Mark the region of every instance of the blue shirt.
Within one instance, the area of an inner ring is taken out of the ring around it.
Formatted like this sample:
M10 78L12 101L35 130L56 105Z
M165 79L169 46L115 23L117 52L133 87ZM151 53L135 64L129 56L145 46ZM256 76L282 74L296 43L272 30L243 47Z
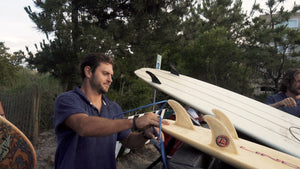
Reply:
M121 140L127 137L131 131L130 129L104 137L81 137L74 131L65 125L64 122L70 115L78 113L84 113L90 116L97 116L111 119L124 118L123 115L117 117L113 117L117 114L122 112L121 107L116 103L110 100L104 95L102 97L103 103L100 111L94 106L93 106L78 86L75 89L61 94L55 101L54 120L55 130L57 137L57 148L55 156L55 169L60 169L112 169L116 168L115 153L116 141Z
M296 100L297 106L295 107L282 106L277 109L279 109L295 116L300 117L300 99L298 99ZM266 104L270 105L285 99L286 98L287 98L286 94L283 92L281 92L279 93L268 97L266 101Z

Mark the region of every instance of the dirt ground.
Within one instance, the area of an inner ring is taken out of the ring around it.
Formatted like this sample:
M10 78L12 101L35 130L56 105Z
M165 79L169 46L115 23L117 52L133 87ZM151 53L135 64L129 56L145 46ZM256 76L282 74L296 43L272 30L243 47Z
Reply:
M39 134L39 141L37 146L35 146L36 153L37 159L37 165L36 169L53 169L54 167L54 158L56 147L56 137L53 129L48 131L46 131Z
M135 150L130 151L128 154L122 156L117 159L117 169L145 169L154 161L160 156L159 152L156 149L152 144L147 144L142 148ZM42 132L39 136L39 142L37 146L35 147L36 151L37 159L37 165L36 169L53 169L54 167L54 158L56 147L56 137L53 129L48 131ZM161 169L162 167L162 163L160 163L153 167L153 169Z

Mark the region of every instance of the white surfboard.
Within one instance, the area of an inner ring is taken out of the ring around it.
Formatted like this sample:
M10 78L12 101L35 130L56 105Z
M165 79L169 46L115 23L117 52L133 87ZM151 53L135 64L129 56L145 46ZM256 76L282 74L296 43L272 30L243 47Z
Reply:
M185 109L179 103L174 100L168 100L168 103L174 111L176 116L176 120L165 119L169 122L169 125L162 125L162 129L163 131L201 151L213 156L237 168L266 169L300 169L300 158L298 158L262 145L239 138L233 125L226 115L222 112L216 109L211 110L216 116L206 115L205 114L204 119L208 124L210 129L194 125Z
M237 130L269 146L286 153L290 154L299 158L300 156L300 129L299 131L300 123L300 118L289 114L252 99L225 89L187 76L171 74L171 73L167 71L149 68L142 68L135 71L136 75L157 89L203 113L212 115L212 109L218 109L225 113L232 122Z

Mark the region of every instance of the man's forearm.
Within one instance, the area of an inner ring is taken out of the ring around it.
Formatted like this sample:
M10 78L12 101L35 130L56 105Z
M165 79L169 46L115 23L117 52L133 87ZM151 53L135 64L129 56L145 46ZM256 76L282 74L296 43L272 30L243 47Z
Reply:
M278 102L277 102L273 104L271 104L269 105L275 108L279 108L279 107L283 106L281 102L282 101Z
M81 136L96 137L100 137L109 135L128 129L132 128L133 126L132 120L128 119L113 119L115 120L94 116L86 116L88 115L81 113L77 113L79 114L70 115L65 122L66 125L71 128L75 131Z

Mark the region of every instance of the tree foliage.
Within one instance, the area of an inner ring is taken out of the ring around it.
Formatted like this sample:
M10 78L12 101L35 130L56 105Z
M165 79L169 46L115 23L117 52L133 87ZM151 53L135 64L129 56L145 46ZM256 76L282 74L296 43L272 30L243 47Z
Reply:
M285 1L281 0L267 0L268 10L262 9L255 3L252 10L270 16L270 20L265 20L261 17L255 17L247 16L242 9L242 0L212 0L194 1L190 0L176 1L165 0L151 1L106 0L102 1L96 0L83 1L75 0L61 0L45 1L35 0L35 5L41 10L37 12L31 10L30 6L25 8L30 18L34 21L38 28L50 38L40 43L36 55L27 50L30 56L27 60L31 68L35 68L40 72L49 72L55 77L59 79L66 89L71 89L76 85L80 84L79 72L78 68L80 59L89 52L103 52L113 57L115 61L114 74L114 81L109 93L112 99L118 101L125 109L139 106L143 102L151 100L152 91L150 87L144 87L144 83L137 79L133 72L137 69L143 67L154 67L157 54L161 54L163 58L162 69L169 69L168 63L172 61L177 67L179 72L229 89L245 95L252 96L252 84L259 82L254 79L258 79L265 84L272 82L276 88L281 77L286 68L298 66L298 61L295 56L300 56L297 49L299 45L299 30L286 28L286 25L276 26L287 21L298 10L296 6L291 12L277 7ZM292 52L287 53L287 49Z
M190 1L170 1L166 0L154 1L117 1L113 0L107 1L100 1L96 0L86 1L71 0L39 1L35 1L36 6L40 8L39 12L32 11L30 7L26 7L25 10L40 30L50 37L49 42L44 42L40 43L39 50L35 55L29 51L30 56L27 60L32 68L36 68L40 72L49 72L56 77L60 79L63 85L69 90L80 83L78 69L79 65L79 61L86 53L93 52L102 52L112 56L116 62L115 67L115 75L111 93L117 93L126 96L133 92L138 92L132 88L136 88L136 77L133 73L134 70L141 67L154 65L156 54L163 50L166 44L176 43L178 28L182 17L187 14Z
M226 88L246 95L251 95L251 89L249 83L249 75L251 71L245 64L241 47L241 40L243 36L241 33L247 24L246 16L241 9L242 1L221 0L223 1L209 0L205 0L200 3L192 12L190 16L186 18L182 25L182 33L180 43L177 47L168 52L169 60L176 60L178 69L185 74Z
M266 86L272 86L276 93L279 89L279 83L283 75L288 68L295 67L299 67L299 60L300 52L299 48L300 42L300 34L299 29L289 28L287 26L288 21L292 15L299 10L299 6L294 6L294 8L290 11L285 10L284 7L279 7L285 2L281 0L268 0L266 3L267 9L262 9L259 5L255 5L255 10L260 11L263 15L252 18L252 23L249 28L244 31L245 35L245 45L243 46L245 50L248 63L253 69L257 74L257 79L264 79L256 82Z
M24 53L21 51L14 52L13 54L8 53L9 48L6 47L4 43L5 42L0 42L0 84L1 88L4 88L13 86L16 80L17 76L17 71L22 68L21 67L20 65L25 57Z

